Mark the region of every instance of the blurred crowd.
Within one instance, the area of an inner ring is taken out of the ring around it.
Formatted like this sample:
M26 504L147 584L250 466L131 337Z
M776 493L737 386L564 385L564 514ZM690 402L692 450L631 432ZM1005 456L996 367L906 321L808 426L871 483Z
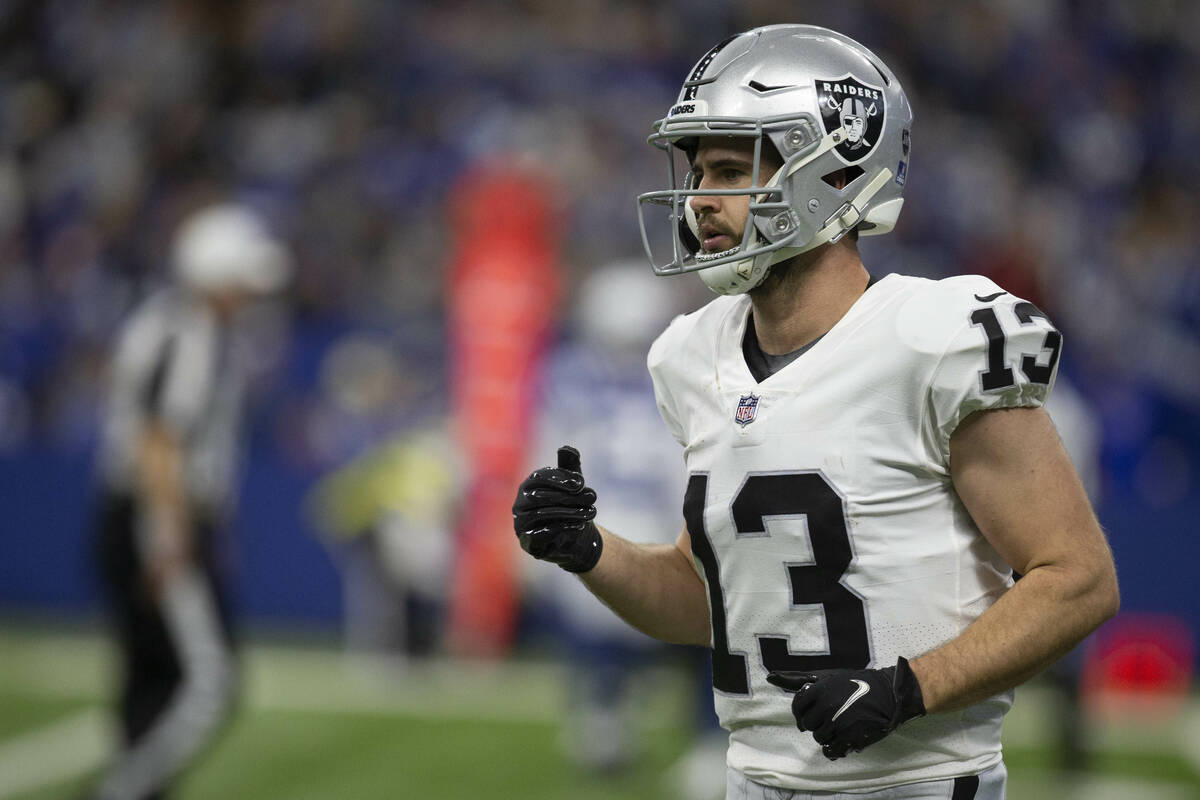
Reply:
M35 445L86 451L93 445L106 355L114 329L135 301L166 276L169 236L185 211L214 197L233 197L258 209L296 254L296 280L284 303L263 325L263 384L271 424L257 438L313 472L341 464L384 434L413 424L443 387L443 274L454 233L446 212L448 196L469 166L497 157L535 161L557 183L562 207L562 267L569 290L595 267L639 252L634 196L665 180L665 165L643 139L672 101L687 70L710 45L737 30L778 21L817 23L845 31L879 52L903 80L915 111L913 172L897 234L863 244L871 269L930 275L980 271L1039 303L1067 334L1064 371L1098 407L1109 446L1153 455L1146 491L1186 494L1200 397L1200 199L1200 4L1167 0L1045 0L820 2L681 0L445 0L439 3L305 0L134 2L130 0L13 1L0 5L0 454ZM1163 413L1190 420L1165 439L1156 432ZM684 292L697 304L705 298L687 278Z

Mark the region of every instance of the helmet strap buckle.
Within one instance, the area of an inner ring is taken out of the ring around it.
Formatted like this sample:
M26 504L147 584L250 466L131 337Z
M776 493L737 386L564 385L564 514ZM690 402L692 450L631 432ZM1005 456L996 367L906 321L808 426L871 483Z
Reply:
M841 227L829 239L829 243L835 243L858 224L862 218L862 212L851 202L845 202L823 223L822 228L827 228L835 223Z

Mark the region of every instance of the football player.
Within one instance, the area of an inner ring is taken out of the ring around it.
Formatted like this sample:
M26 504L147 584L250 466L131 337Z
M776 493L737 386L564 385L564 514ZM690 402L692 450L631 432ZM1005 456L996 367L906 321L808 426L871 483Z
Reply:
M781 790L843 792L879 797L1002 798L1006 787L999 732L1015 686L1047 667L1117 610L1119 598L1112 553L1043 405L1054 382L1063 337L1038 308L978 275L934 281L892 274L875 280L862 265L856 238L890 232L900 212L910 144L911 110L897 76L867 48L833 30L780 24L744 32L713 47L689 73L676 103L650 138L672 162L672 187L639 197L644 241L658 275L696 271L721 297L672 323L651 348L648 360L661 415L686 452L685 526L674 545L635 545L595 524L596 494L586 485L577 451L560 449L558 466L537 470L520 486L513 510L516 533L526 551L572 572L628 622L659 639L711 647L716 710L729 734L727 792L729 798L779 797ZM661 205L668 213L670 253L661 259L653 250L647 212ZM848 132L842 109L849 98L872 108ZM675 159L681 153L688 170L676 181Z

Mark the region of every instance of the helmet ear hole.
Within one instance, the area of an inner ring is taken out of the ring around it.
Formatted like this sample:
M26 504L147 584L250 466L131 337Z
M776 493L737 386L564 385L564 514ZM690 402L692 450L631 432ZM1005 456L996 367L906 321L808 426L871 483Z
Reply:
M864 174L864 170L856 165L850 165L826 174L821 177L822 181L834 188L840 190L844 189L852 183L859 177Z

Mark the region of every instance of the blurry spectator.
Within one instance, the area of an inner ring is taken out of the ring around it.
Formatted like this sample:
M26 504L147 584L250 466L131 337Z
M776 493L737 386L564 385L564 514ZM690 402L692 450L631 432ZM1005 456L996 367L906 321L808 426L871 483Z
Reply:
M402 432L323 479L310 499L319 527L325 535L342 572L346 642L354 653L384 656L426 656L440 646L450 564L452 519L458 492L452 439L443 428Z
M101 491L97 516L99 556L123 671L118 707L124 739L118 757L94 791L101 800L138 800L163 796L175 777L209 744L230 713L236 691L231 615L219 534L232 509L238 462L240 417L249 351L237 339L239 314L252 297L280 289L289 272L286 253L251 211L234 204L205 208L186 219L174 242L173 259L178 285L150 296L125 323L114 356L99 473Z
M385 656L430 654L441 644L442 620L447 599L453 523L461 489L462 467L441 405L422 396L421 385L428 379L414 363L401 364L389 349L364 337L347 337L331 349L322 366L324 392L341 414L331 427L343 441L370 437L372 447L359 447L353 458L322 479L308 497L309 510L341 571L346 642L354 653Z
M1017 242L1037 268L1048 311L1066 330L1073 354L1094 375L1142 382L1193 412L1200 406L1200 370L1174 368L1200 359L1200 281L1193 254L1200 249L1200 229L1178 222L1194 216L1200 117L1194 110L1200 59L1200 6L1172 3L992 3L980 8L944 0L921 3L792 4L761 0L729 9L707 2L701 30L678 31L679 3L588 2L566 15L556 4L342 2L331 8L311 0L233 5L189 0L158 5L118 0L106 3L15 3L0 11L0 375L17 386L9 407L31 409L16 435L86 442L76 404L59 399L96 392L87 358L156 270L171 215L208 173L253 196L294 232L299 278L293 299L305 323L385 324L401 313L436 311L440 284L430 272L455 234L439 216L462 165L521 148L536 151L569 193L565 234L577 263L604 263L638 232L626 201L659 166L650 149L626 146L647 134L635 120L653 119L688 65L691 41L798 15L876 41L902 78L920 76L913 146L925 177L909 186L909 217L875 262L943 278L986 243ZM1118 313L1131 324L1107 324Z

